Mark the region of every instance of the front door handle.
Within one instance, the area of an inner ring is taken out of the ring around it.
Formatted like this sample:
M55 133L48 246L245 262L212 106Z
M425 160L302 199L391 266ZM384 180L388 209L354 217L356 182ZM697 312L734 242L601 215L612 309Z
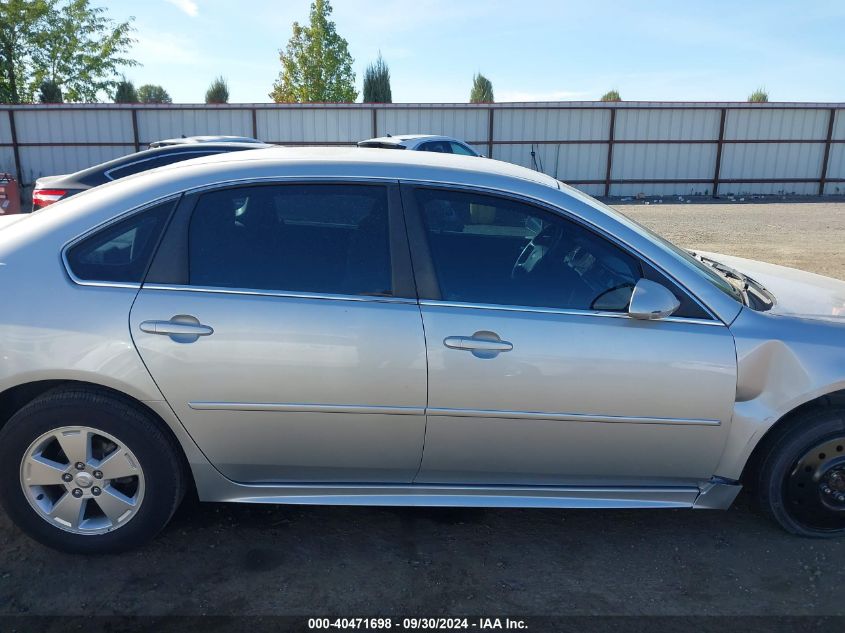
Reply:
M483 358L492 358L502 352L507 352L513 350L513 343L501 339L496 333L487 331L479 331L470 336L450 336L445 338L443 342L447 348L472 352L476 357Z
M153 334L173 336L185 336L194 337L211 335L214 331L212 327L197 322L195 323L187 321L175 320L149 320L141 323L140 328L142 331Z

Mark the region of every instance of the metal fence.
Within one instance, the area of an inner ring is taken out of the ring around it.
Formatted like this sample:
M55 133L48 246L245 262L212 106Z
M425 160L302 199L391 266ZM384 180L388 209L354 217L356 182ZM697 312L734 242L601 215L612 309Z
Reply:
M845 121L842 103L699 103L623 102L619 103L563 102L555 103L465 104L321 104L127 105L107 104L40 106L6 106L0 110L0 171L14 172L25 186L41 176L71 172L146 147L151 141L180 135L219 134L250 136L283 145L341 145L388 133L433 133L460 137L488 156L544 171L595 196L655 195L796 194L845 194Z

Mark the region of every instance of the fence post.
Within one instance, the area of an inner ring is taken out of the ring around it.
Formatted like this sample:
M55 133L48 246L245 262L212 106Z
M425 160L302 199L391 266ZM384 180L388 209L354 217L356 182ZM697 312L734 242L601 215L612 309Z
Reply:
M16 176L20 187L24 187L21 162L15 122L14 112L11 108L7 110L8 114L13 152Z
M723 149L726 118L726 108L722 108L720 114L719 134L717 142L717 151L714 172L712 187L713 187L712 195L713 199L718 197L718 190Z
M611 183L612 163L615 133L616 109L615 107L610 109L610 119L608 141L607 158L605 184L604 197L608 197L610 194Z
M824 190L827 178L829 158L834 127L836 112L836 108L831 108L829 114L828 127L820 176L818 194L820 196L824 195Z
M257 109L254 107L252 107L251 110L252 134L253 138L258 138L257 114Z
M378 138L377 115L377 110L374 105L372 108L372 138Z
M138 127L137 112L137 108L132 108L131 113L132 126L134 147L136 152L140 151L140 144Z
M488 110L488 158L493 158L494 122L494 108L490 107Z

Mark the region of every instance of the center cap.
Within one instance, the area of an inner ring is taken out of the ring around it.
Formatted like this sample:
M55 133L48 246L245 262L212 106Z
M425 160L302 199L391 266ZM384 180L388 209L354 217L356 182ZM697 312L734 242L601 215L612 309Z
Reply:
M81 472L76 475L75 480L76 485L82 488L89 488L94 482L92 475L86 472Z

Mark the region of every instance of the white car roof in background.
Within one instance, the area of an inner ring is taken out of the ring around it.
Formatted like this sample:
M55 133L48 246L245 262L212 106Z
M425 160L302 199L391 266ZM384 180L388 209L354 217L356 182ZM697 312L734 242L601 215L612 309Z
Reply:
M411 141L428 140L435 141L439 140L456 141L462 143L466 143L453 137L438 135L416 134L401 134L374 138L361 141L363 143L368 143L375 142L387 144L400 144L406 141Z

